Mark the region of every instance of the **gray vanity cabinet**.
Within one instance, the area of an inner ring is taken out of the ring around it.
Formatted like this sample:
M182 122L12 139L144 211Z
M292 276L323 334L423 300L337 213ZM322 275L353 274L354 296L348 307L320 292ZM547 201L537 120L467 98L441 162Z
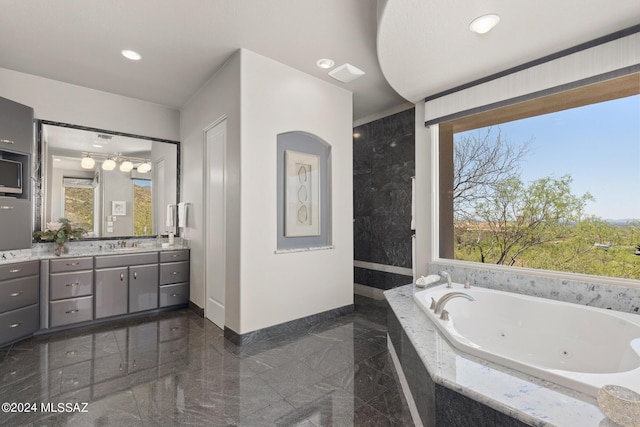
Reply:
M124 255L99 256L95 257L96 309L96 319L157 308L158 282L158 252L153 252Z
M115 268L95 269L95 319L124 314L128 312L128 267L117 267Z
M2 237L0 240L0 251L30 248L32 240L30 231L31 223L31 204L30 200L11 197L0 197L0 233Z
M159 303L160 307L165 307L189 303L189 277L190 273L189 254L189 250L180 250L178 251L167 251L160 254L160 299Z
M158 308L158 264L133 266L129 268L129 313L131 313Z
M50 327L56 327L93 320L93 257L80 257L76 258L64 258L49 260L49 289Z
M30 261L21 263L9 264L0 266L0 347L7 344L30 335L39 329L39 261Z
M33 141L33 124L34 112L33 108L18 103L5 98L0 97L0 150L6 150L24 153L30 153Z

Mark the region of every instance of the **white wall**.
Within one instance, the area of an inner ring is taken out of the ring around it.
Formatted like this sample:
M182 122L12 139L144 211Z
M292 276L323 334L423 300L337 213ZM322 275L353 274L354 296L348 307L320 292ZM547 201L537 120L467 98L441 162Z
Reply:
M353 303L353 285L352 96L350 92L272 60L249 51L242 51L241 190L241 320L239 333L244 333ZM320 137L331 145L333 250L275 254L277 246L277 189L276 150L277 134L291 131L305 131Z
M183 153L183 201L193 203L185 235L192 243L191 300L202 308L205 303L204 272L204 216L203 177L204 129L222 116L227 116L227 246L225 326L241 334L343 306L353 304L352 157L352 93L247 50L239 50L181 110L181 137ZM290 131L312 132L332 145L332 186L333 243L336 249L275 255L277 234L276 159L276 134Z
M240 251L239 171L240 167L240 67L241 59L239 50L225 64L182 108L180 121L181 135L182 170L181 193L182 201L191 203L188 215L188 226L184 230L183 236L190 241L191 255L190 300L200 307L205 307L205 287L204 276L206 264L204 253L205 236L204 185L204 129L225 115L227 119L227 181L229 193L227 208L226 290L226 314L225 325L238 332L239 323Z
M14 71L0 68L0 96L33 107L36 118L47 120L159 138L173 140L179 140L179 111L164 106L126 97Z

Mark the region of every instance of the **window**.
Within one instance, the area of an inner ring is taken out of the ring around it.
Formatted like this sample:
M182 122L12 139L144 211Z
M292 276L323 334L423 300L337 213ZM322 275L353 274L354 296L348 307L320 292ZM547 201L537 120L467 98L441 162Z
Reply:
M134 228L134 236L146 236L152 234L152 220L153 216L152 211L152 180L137 179L133 179L133 206Z
M636 74L439 124L440 170L440 258L640 280L640 74Z
M95 206L94 197L95 192L94 187L94 179L83 178L63 177L64 207L63 216L71 222L89 231L94 230L94 210Z

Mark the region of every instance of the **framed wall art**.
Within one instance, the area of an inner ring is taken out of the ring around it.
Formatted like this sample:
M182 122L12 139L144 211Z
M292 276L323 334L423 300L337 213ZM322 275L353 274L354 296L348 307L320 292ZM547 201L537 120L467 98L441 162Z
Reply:
M286 150L285 157L285 236L289 237L316 236L321 234L320 201L320 158L316 155Z
M112 201L112 215L115 216L125 216L126 214L126 202L124 201Z

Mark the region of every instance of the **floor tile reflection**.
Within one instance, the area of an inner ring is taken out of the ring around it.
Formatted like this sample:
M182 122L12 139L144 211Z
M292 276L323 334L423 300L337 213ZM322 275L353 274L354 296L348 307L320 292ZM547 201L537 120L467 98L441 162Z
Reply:
M384 303L356 296L355 311L351 314L310 326L307 330L239 347L224 339L223 332L210 322L184 309L111 324L37 337L0 350L0 401L35 404L37 410L26 413L11 412L0 414L0 425L71 426L169 426L192 425L228 426L411 426L411 419L386 347L386 317Z

